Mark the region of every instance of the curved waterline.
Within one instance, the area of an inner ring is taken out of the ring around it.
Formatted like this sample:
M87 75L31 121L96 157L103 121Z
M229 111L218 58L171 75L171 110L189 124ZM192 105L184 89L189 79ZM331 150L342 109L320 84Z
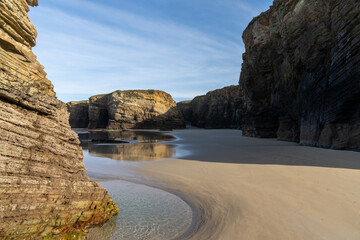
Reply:
M84 162L88 170L88 175L94 180L103 181L101 184L109 190L111 195L112 190L105 186L107 183L103 180L120 180L153 188L156 191L164 191L177 197L186 203L191 210L191 220L187 228L179 230L179 234L172 239L209 239L215 236L221 227L221 223L214 221L212 215L214 205L211 204L211 194L205 197L200 194L190 194L181 192L174 189L169 185L161 181L157 181L152 178L147 177L137 170L141 170L143 164L151 164L150 162L116 161L116 158L106 155L98 155L90 154L86 146L84 152ZM172 136L167 133L155 132L154 137L150 132L146 132L146 141L148 138L151 142L155 142L161 145L175 144L179 140L176 136ZM105 140L109 139L124 140L129 140L128 134L133 138L133 132L127 133L125 138L123 133L111 132L112 136L108 138L108 133L105 131L101 131L100 134L93 134L90 139L98 139ZM116 220L112 219L108 224L101 227L110 232L116 232ZM125 144L126 145L140 145L144 138L142 132L138 132L135 138L141 139L139 143ZM178 146L177 144L176 153L176 157L180 156ZM119 199L118 203L120 209L124 207ZM149 157L149 153L144 150L144 156ZM172 238L155 238L167 240ZM98 233L102 229L95 228ZM91 239L98 239L98 237L88 238ZM82 139L89 139L88 135L86 137ZM113 145L125 145L121 143ZM112 239L110 235L107 239Z
M121 239L125 240L146 239L179 239L190 227L192 223L193 213L191 207L180 198L173 194L158 188L150 187L144 184L138 184L120 180L108 181L100 183L103 187L107 188L114 201L118 203L119 207L119 215L114 219L99 228L89 229L88 240L102 240Z

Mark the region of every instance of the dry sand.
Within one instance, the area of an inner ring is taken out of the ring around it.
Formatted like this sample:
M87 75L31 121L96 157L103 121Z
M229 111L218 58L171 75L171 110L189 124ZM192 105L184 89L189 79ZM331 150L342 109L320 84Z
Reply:
M174 134L179 138L180 152L187 150L190 155L183 156L187 159L171 159L144 163L137 168L142 174L169 184L171 191L178 194L191 204L197 213L192 231L188 232L184 237L197 240L224 239L234 240L259 239L273 240L290 239L322 239L331 240L347 239L355 240L360 239L360 153L356 152L330 150L299 146L294 143L281 142L271 139L259 139L242 137L240 131L232 130L208 130L190 129L192 130L175 131Z

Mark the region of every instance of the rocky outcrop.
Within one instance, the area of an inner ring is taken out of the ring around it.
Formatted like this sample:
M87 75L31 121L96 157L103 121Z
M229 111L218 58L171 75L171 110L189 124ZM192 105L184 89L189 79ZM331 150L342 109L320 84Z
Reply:
M67 103L67 107L70 114L70 116L69 121L72 128L87 128L89 124L89 101L73 101Z
M130 90L126 91L116 91L109 94L92 96L89 100L89 128L128 129L169 129L184 128L185 124L182 115L178 110L175 102L170 95L162 91L154 90ZM77 114L71 116L76 110L74 110L70 107L70 119L76 118Z
M356 0L322 0L318 1L290 0L285 1L275 0L273 5L267 12L263 13L252 21L243 34L246 50L244 55L241 75L239 83L244 104L244 124L242 128L244 135L260 137L276 137L281 140L297 141L303 144L315 146L342 149L360 149L360 17L360 2Z
M242 69L238 86L213 91L204 96L197 97L189 103L182 103L178 105L187 120L191 119L192 124L199 127L216 128L241 128L244 135L255 137L273 137L282 140L299 142L305 145L341 149L360 149L360 17L360 2L355 0L323 0L317 1L295 0L275 0L269 10L254 18L243 34L246 50L243 56Z
M0 131L0 239L30 239L69 234L75 235L82 234L83 229L88 226L102 223L118 212L117 207L110 197L105 189L101 188L98 183L90 181L86 175L86 170L82 161L82 153L77 135L70 128L66 106L55 97L53 87L31 49L35 45L36 31L26 14L29 10L28 4L37 5L37 0L7 0L0 2Z
M240 126L241 120L241 101L239 93L239 86L230 86L224 88L208 92L206 95L197 97L193 99L191 103L193 111L192 120L191 122L193 126L209 128L236 128Z
M193 126L204 128L239 128L241 124L241 116L242 102L240 96L239 90L239 86L231 86L209 92L205 95L196 97L190 102L185 102L178 103L178 107L185 117L186 121L190 121Z
M191 101L182 101L177 103L177 107L186 122L191 123L192 117L193 112L192 107Z

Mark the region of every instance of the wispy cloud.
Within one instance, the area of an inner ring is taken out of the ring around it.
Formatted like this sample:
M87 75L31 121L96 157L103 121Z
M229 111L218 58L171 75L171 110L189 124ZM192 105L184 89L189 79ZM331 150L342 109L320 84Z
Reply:
M160 19L108 7L103 5L80 0L74 1L66 0L61 3L75 9L81 7L86 14L82 16L74 14L77 11L68 11L45 4L31 11L30 17L37 27L39 32L38 45L34 50L48 74L48 78L53 81L58 95L66 101L65 96L84 96L93 94L110 92L119 89L159 89L167 91L177 98L190 98L227 85L236 84L239 76L243 49L241 42L236 42L223 36L216 36L203 32L196 28L166 19ZM243 8L248 9L244 4Z

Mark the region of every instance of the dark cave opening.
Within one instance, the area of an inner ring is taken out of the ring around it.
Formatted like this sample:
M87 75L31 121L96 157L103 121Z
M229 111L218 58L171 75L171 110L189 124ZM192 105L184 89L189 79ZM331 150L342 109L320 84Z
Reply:
M98 119L96 128L106 128L108 126L109 120L109 114L107 109L100 109L99 113L99 117Z

